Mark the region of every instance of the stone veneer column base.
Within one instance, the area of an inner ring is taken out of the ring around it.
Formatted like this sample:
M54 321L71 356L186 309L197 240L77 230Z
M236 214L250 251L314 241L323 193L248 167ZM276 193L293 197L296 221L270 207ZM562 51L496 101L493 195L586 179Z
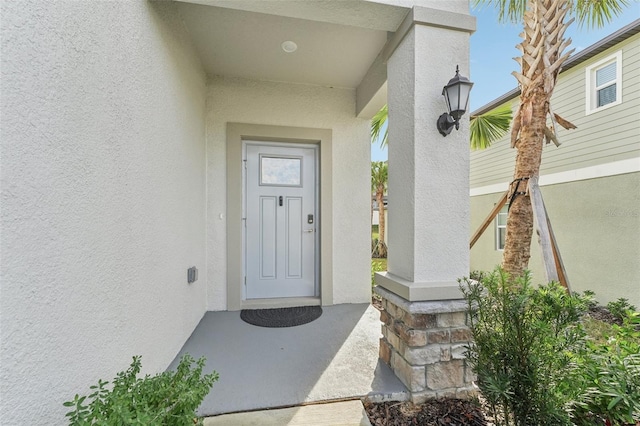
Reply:
M412 401L417 404L431 398L448 397L468 399L476 394L476 388L473 384L475 377L465 358L465 345L472 340L472 335L467 323L467 306L465 300L451 300L410 302L378 285L373 291L381 296L384 310L381 311L382 331L383 337L380 341L379 357L383 360L410 391Z

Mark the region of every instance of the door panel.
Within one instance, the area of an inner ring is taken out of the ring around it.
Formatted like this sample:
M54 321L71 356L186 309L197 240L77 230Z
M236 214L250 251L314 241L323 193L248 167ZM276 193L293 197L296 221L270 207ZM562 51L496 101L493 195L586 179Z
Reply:
M292 147L252 143L247 143L245 147L246 159L245 196L245 216L246 220L245 247L246 299L316 296L316 273L317 219L310 224L307 218L316 216L316 148Z
M302 197L291 197L286 200L287 211L286 212L286 252L285 256L286 262L286 278L302 278L302 233L304 232L302 226Z
M276 279L276 237L277 225L276 221L277 215L277 205L275 197L260 197L260 218L261 223L259 228L260 232L260 252L259 256L260 264L260 279Z

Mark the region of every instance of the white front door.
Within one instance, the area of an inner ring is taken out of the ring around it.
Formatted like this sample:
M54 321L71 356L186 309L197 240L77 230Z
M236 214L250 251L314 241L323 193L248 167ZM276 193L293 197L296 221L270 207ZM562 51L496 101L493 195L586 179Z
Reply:
M246 172L245 189L245 216L246 220L245 247L246 299L276 298L317 296L316 285L316 274L317 230L318 220L316 208L317 181L316 174L316 147L293 146L246 142L245 147Z

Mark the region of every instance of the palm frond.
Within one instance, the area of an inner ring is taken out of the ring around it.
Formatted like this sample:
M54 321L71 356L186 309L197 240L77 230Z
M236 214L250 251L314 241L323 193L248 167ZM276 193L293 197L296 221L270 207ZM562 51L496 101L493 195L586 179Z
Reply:
M486 6L494 8L498 13L498 20L502 23L521 23L523 19L527 4L527 0L473 0L473 7L476 9L480 9Z
M506 135L511 123L512 117L512 110L510 104L505 104L497 108L481 115L471 117L470 132L470 147L475 150L488 148L492 143Z
M379 140L381 132L384 126L384 133L380 141L380 145L383 149L387 145L388 141L388 126L385 126L388 116L388 105L385 104L379 112L372 118L371 123L371 139L372 143Z
M574 8L578 23L581 27L585 27L589 29L602 27L616 17L622 14L625 8L630 5L630 0L575 0Z
M388 161L375 161L371 163L371 186L373 193L379 189L383 190L383 194L386 191L388 183Z

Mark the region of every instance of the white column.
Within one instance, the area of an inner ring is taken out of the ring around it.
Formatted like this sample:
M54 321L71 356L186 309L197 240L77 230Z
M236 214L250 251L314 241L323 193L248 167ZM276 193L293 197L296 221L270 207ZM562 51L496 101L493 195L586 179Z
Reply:
M389 46L387 69L388 73L389 137L389 228L393 230L388 237L388 272L376 276L376 283L409 301L447 300L463 298L458 287L457 279L469 274L469 130L468 113L462 118L459 131L454 130L446 137L441 136L436 127L437 118L446 110L441 88L454 76L457 64L462 75L469 76L469 37L475 26L475 19L467 15L415 7L396 34L396 43Z

